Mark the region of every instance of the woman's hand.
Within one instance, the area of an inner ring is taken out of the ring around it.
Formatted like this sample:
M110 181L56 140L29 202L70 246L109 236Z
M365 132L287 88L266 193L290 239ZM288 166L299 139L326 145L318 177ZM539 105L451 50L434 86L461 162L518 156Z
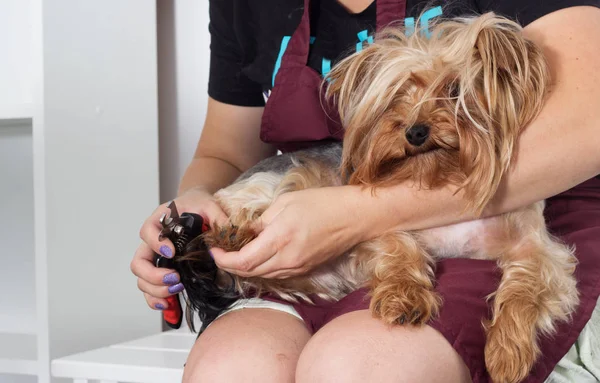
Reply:
M162 310L168 308L168 303L164 298L182 291L184 286L180 283L180 277L173 269L157 268L154 264L154 253L158 253L165 257L170 258L174 255L174 246L168 239L158 240L161 227L159 219L162 214L168 212L167 204L163 204L156 209L143 225L140 231L140 236L143 242L138 248L130 265L132 271L138 278L138 288L142 291L149 306L154 309ZM218 224L223 224L227 221L227 217L220 207L214 200L211 194L205 191L197 189L191 189L175 200L179 212L192 212L202 215L211 225Z
M365 220L361 205L365 200L358 188L345 186L302 190L281 195L263 214L257 223L258 237L237 252L226 252L217 248L210 249L218 266L225 271L245 277L256 276L267 278L286 278L305 273L320 264L343 253L363 240Z

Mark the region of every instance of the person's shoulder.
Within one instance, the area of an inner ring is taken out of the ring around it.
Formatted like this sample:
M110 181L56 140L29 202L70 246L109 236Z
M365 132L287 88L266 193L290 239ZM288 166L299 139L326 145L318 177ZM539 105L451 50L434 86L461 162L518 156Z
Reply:
M216 100L228 104L246 106L264 106L263 91L271 81L273 70L283 37L291 35L297 26L303 11L303 0L210 0L210 22L209 29L211 37L211 59L209 81L209 95Z

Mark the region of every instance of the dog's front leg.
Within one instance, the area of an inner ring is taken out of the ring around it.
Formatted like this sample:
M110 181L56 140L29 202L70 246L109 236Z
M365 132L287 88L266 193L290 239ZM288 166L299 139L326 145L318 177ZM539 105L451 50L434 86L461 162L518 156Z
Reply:
M370 283L371 289L371 298L370 309L374 316L379 318L388 324L424 324L437 314L442 300L434 290L433 260L413 236L405 231L387 234L374 240L362 244L355 250L360 260L369 263L372 274Z
M487 336L485 351L485 359L487 368L493 381L500 383L513 383L520 382L528 376L540 353L538 337L543 334L549 335L553 333L557 321L567 320L579 301L574 275L575 259L570 249L550 239L545 231L538 233L532 233L500 258L498 262L503 272L503 276L494 300L492 321L486 324Z

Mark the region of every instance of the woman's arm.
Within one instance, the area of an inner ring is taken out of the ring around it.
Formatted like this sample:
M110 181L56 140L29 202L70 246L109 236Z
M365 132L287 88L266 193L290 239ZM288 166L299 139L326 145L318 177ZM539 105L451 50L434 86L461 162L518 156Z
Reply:
M199 189L207 191L211 194L230 183L244 171L266 157L275 154L275 149L260 140L261 121L264 108L264 102L261 85L252 80L243 74L244 66L254 58L246 55L246 50L242 47L235 26L236 14L240 12L235 0L211 0L209 4L210 58L210 65L208 89L209 99L204 128L193 159L183 177L179 189L179 195L190 189Z
M541 114L523 133L513 168L505 178L496 196L483 214L489 216L507 212L563 192L600 173L600 10L592 7L573 7L549 14L527 26L525 32L531 39L542 46L548 58L554 82L553 89ZM415 230L441 226L477 217L463 213L466 205L461 193L450 187L434 191L420 190L404 184L379 190L373 196L370 190L352 186L305 190L282 195L261 217L262 231L256 239L237 252L226 253L215 248L213 254L218 265L225 270L244 276L258 276L281 278L301 274L361 242L378 236L391 229Z
M276 153L271 145L266 144L260 140L260 130L263 107L245 107L225 104L209 98L206 121L195 154L182 179L179 189L180 195L191 189L202 189L212 194L219 189L228 185L243 172L261 160Z
M520 139L521 144L515 169L508 175L487 214L503 213L558 194L600 174L600 9L592 7L576 7L552 14L533 23L525 29L526 36L542 46L549 63L554 84L553 91L539 117L529 126Z

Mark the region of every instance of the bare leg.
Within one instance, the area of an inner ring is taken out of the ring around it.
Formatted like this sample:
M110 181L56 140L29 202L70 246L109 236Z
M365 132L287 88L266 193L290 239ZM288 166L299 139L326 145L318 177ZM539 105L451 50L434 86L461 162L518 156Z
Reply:
M314 335L306 346L300 357L296 375L296 382L303 383L355 382L402 383L422 382L433 383L464 383L471 382L469 371L460 357L442 335L429 326L389 326L374 318L369 311L364 310L347 314L335 319Z
M209 382L255 382L266 383L293 382L298 358L310 335L304 324L292 315L271 309L242 309L227 314L213 322L196 342L189 356L185 367L183 383Z

